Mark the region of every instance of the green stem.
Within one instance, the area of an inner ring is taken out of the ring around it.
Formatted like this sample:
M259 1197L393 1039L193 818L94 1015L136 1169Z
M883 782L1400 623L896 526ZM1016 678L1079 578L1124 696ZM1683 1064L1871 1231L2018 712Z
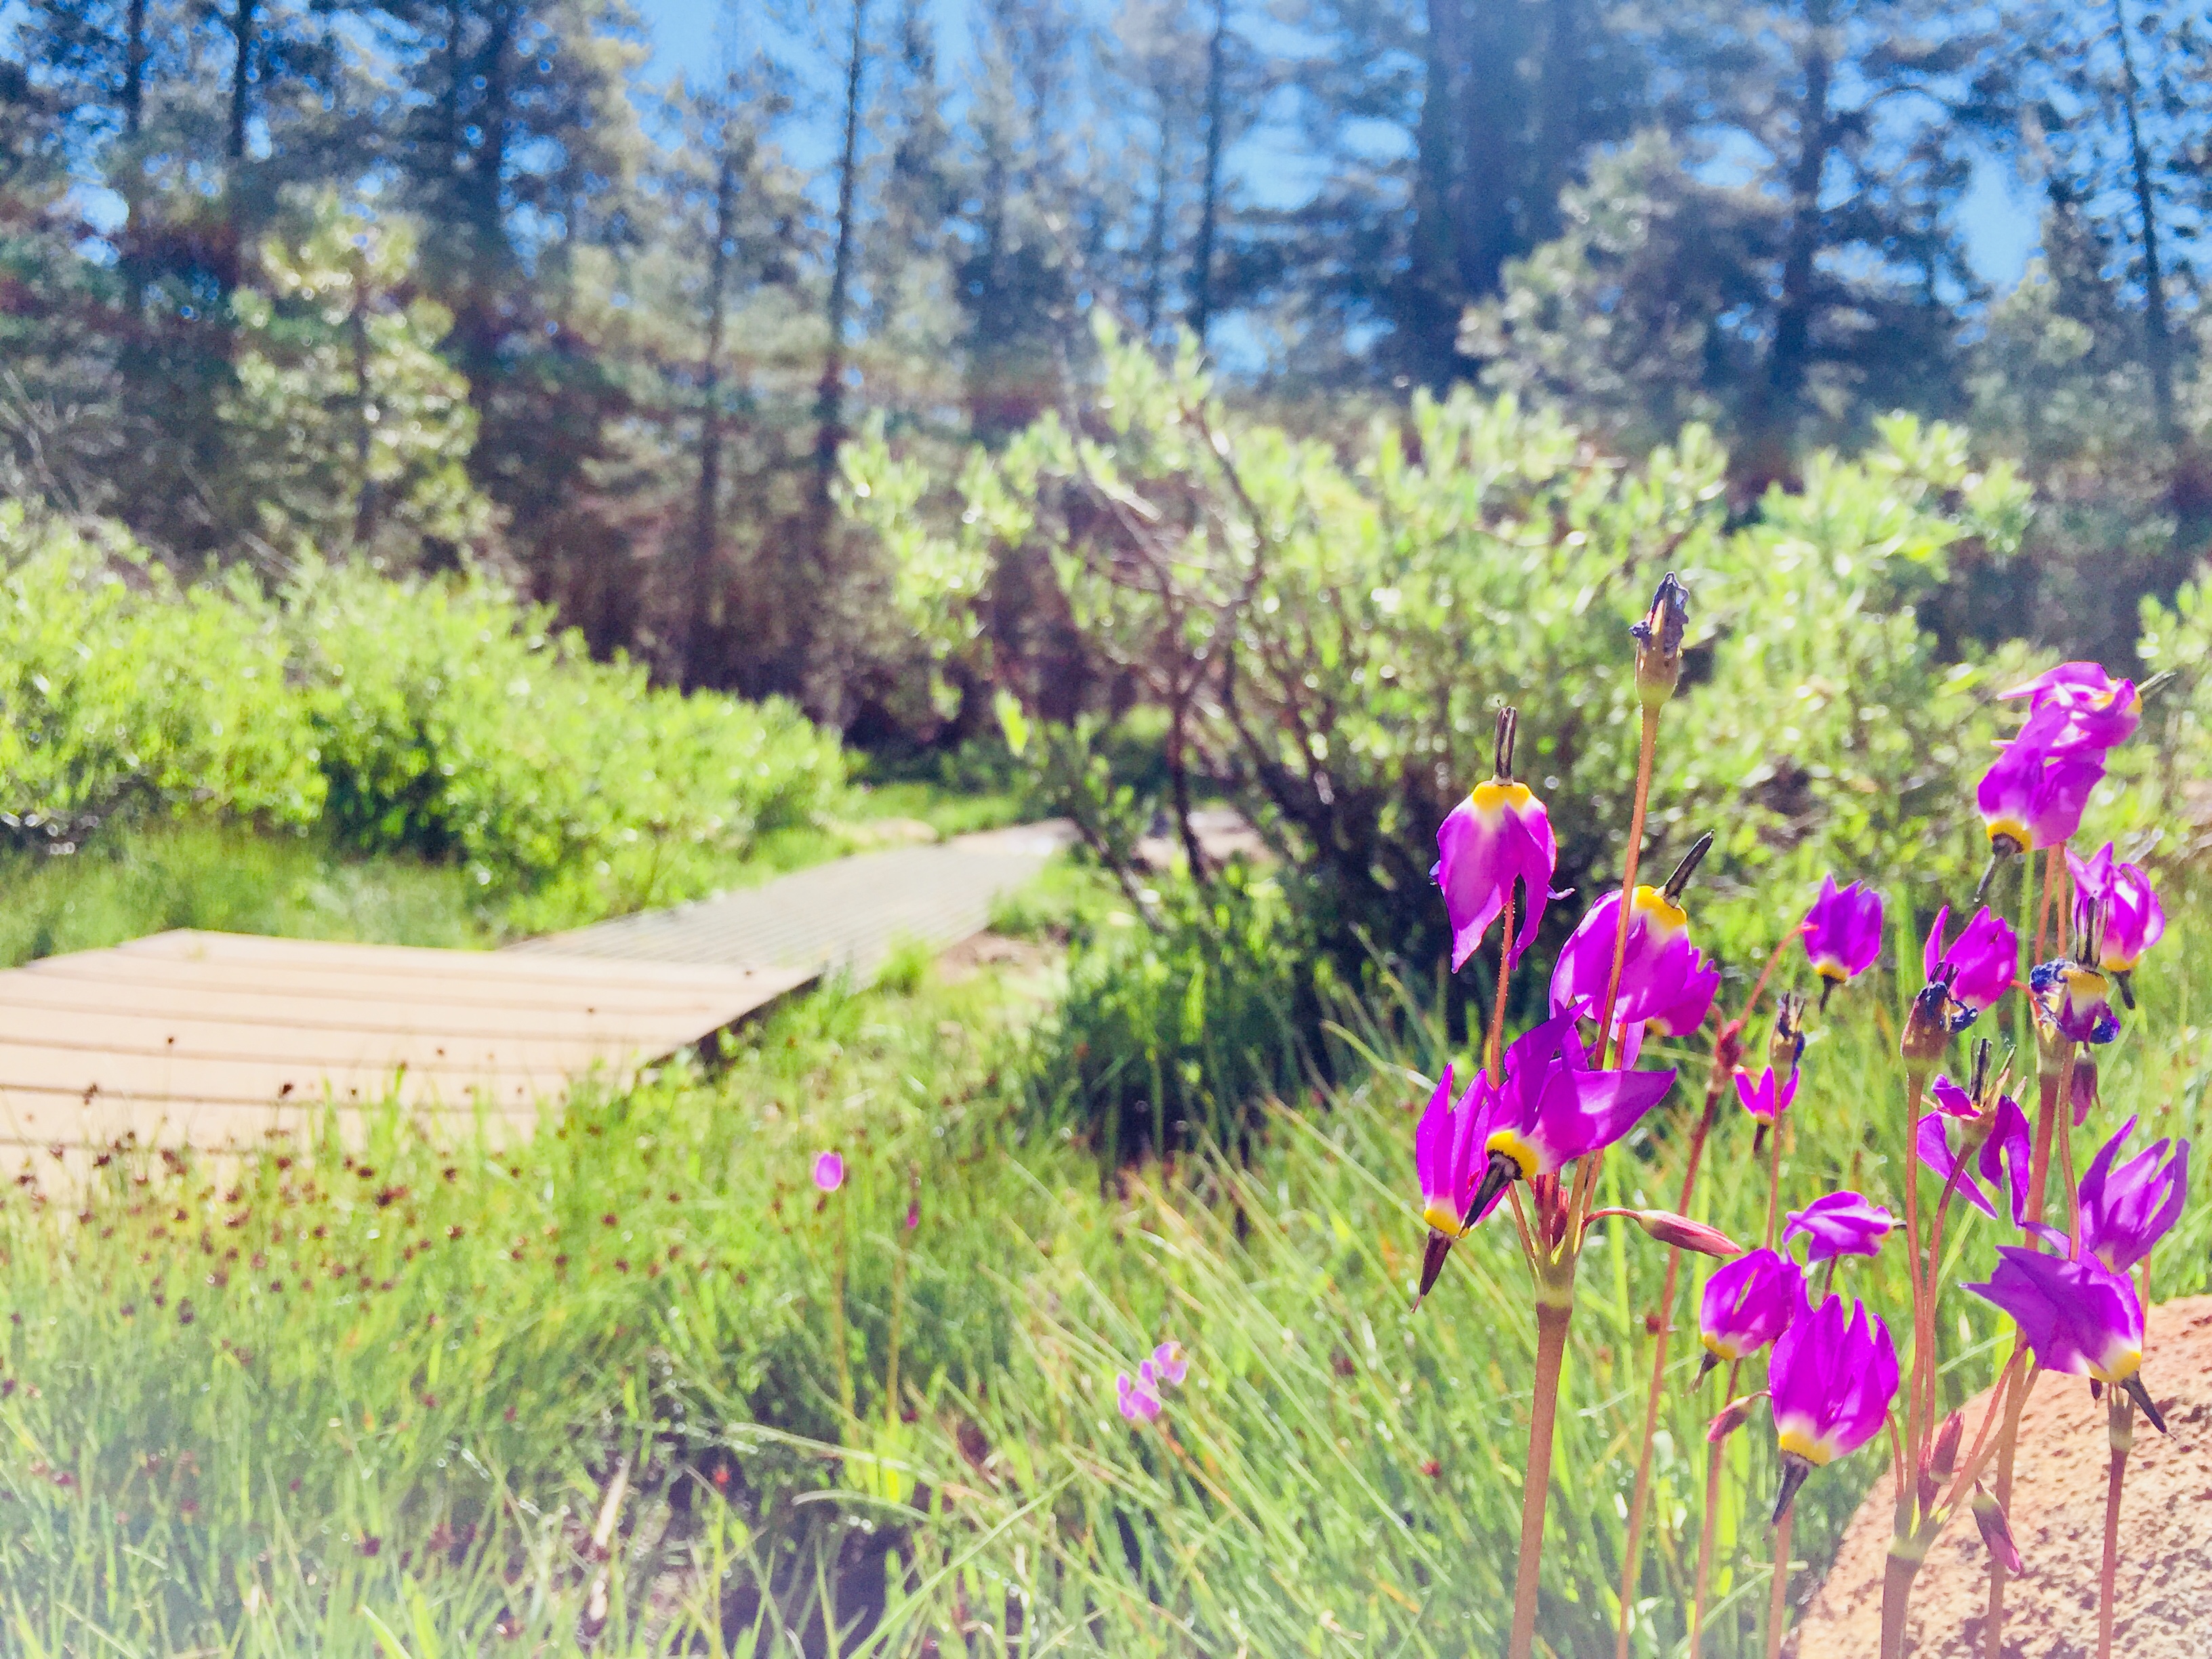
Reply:
M1891 1553L1887 1559L1881 1605L1881 1659L1905 1659L1910 1595L1922 1562L1919 1558Z

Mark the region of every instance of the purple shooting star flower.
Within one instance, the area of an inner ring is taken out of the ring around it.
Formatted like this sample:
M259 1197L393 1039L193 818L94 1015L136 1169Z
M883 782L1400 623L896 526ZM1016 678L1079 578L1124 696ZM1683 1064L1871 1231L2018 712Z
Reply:
M1696 1030L1710 1006L1720 976L1687 939L1687 914L1658 889L1637 887L1613 1015L1618 1024L1640 1026L1650 1021L1662 1021L1669 1032ZM1595 902L1561 951L1551 982L1553 1012L1595 1020L1602 1007L1619 935L1620 897L1616 889Z
M2131 975L2144 953L2162 938L2166 919L2148 874L2137 865L2116 860L2114 846L2108 842L2087 861L2069 852L2068 861L2075 885L2075 926L2100 939L2097 966L2116 978L2125 1006L2134 1008Z
M1767 1368L1770 1400L1783 1466L1781 1489L1772 1515L1777 1522L1789 1510L1797 1490L1812 1470L1858 1449L1878 1434L1897 1390L1899 1370L1895 1349L1885 1323L1855 1301L1847 1320L1841 1296L1831 1296L1809 1315L1795 1320L1777 1340Z
M833 1151L821 1152L813 1164L812 1178L818 1189L826 1194L834 1193L841 1188L845 1176L844 1161L840 1154Z
M2102 750L2084 750L2057 754L2025 731L2008 745L1981 780L1977 793L1978 805L1984 822L1994 860L2061 845L2077 830L2089 796L2106 772Z
M1439 858L1431 874L1442 889L1453 932L1452 963L1455 971L1465 964L1491 924L1503 911L1516 880L1523 885L1523 908L1516 935L1508 946L1507 963L1516 964L1540 930L1557 860L1557 843L1543 805L1525 785L1501 776L1480 784L1447 816L1437 834Z
M1923 947L1923 966L1929 983L1947 982L1951 998L1964 1012L1950 1015L1953 1030L1961 1030L2002 999L2015 983L2019 955L2018 939L2010 925L1983 906L1947 946L1944 937L1950 913L1948 905L1940 908Z
M1962 1286L2009 1315L2018 1325L2038 1364L2045 1370L2081 1376L2126 1390L2162 1434L2166 1424L2139 1376L2144 1341L2143 1313L2130 1279L2094 1261L2063 1259L2018 1245L1998 1249L1999 1262L1989 1281Z
M1790 1108L1797 1088L1798 1074L1794 1068L1778 1085L1772 1067L1767 1067L1755 1085L1745 1072L1738 1071L1733 1079L1741 1103L1750 1116L1763 1125L1771 1125Z
M1423 1196L1423 1215L1430 1227L1415 1305L1431 1291L1452 1243L1494 1206L1502 1194L1493 1194L1479 1215L1469 1208L1486 1158L1480 1143L1488 1100L1480 1073L1455 1103L1451 1097L1452 1069L1448 1066L1415 1131L1415 1166Z
M1923 1165L1993 1220L1999 1216L1993 1194L2009 1194L2012 1218L2016 1226L2022 1221L2032 1143L2029 1125L2019 1104L2001 1094L1986 1111L1948 1077L1938 1076L1931 1087L1935 1109L1920 1117L1916 1133L1917 1156Z
M2132 1116L2098 1153L2077 1185L2077 1212L2081 1251L2117 1273L2124 1273L2145 1258L2180 1216L2186 1195L2190 1142L2160 1139L2125 1164L2114 1168L2115 1159L2137 1123Z
M2057 755L2092 754L2101 761L2106 752L2133 735L2140 722L2142 699L2133 681L2112 679L2100 664L2077 661L2063 664L2025 684L1999 694L2000 699L2029 698L2029 719L2021 733Z
M2031 971L2028 982L2040 1018L2047 1021L2063 1038L2099 1045L2112 1042L2118 1034L2120 1022L2111 1003L2112 981L2100 970L2077 959L2058 958L2039 965Z
M1801 927L1806 955L1822 981L1821 1003L1823 1009L1832 991L1865 970L1876 959L1881 948L1883 908L1881 894L1855 881L1839 889L1830 872Z
M1187 1352L1179 1341L1170 1340L1158 1346L1146 1363L1151 1367L1155 1382L1179 1387L1186 1381L1189 1365Z
M1706 1350L1698 1374L1699 1382L1717 1363L1735 1361L1753 1354L1779 1336L1808 1305L1802 1272L1793 1260L1769 1248L1748 1253L1719 1268L1706 1283L1699 1304L1698 1326L1700 1341Z
M1479 1217L1511 1182L1553 1174L1571 1161L1601 1151L1625 1135L1673 1086L1674 1071L1590 1070L1571 1014L1560 1014L1516 1039L1504 1052L1501 1085L1492 1091L1485 1074L1478 1074L1477 1087L1486 1102L1478 1131L1487 1162L1472 1206Z
M1808 1240L1808 1266L1840 1255L1877 1255L1886 1235L1898 1224L1893 1214L1856 1193L1846 1190L1826 1194L1801 1211L1789 1212L1783 1236L1784 1243L1799 1236Z

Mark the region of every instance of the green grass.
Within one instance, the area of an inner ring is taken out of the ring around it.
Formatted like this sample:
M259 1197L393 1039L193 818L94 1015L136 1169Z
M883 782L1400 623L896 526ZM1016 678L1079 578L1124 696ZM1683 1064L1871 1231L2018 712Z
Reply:
M0 1335L0 1610L11 1653L435 1654L582 1650L605 1601L596 1650L908 1655L961 1627L971 1652L1456 1655L1498 1650L1509 1597L1532 1338L1526 1283L1499 1226L1463 1244L1426 1308L1407 1310L1422 1236L1411 1176L1412 1115L1447 1049L1407 1006L1345 1017L1378 1066L1272 1113L1249 1167L1198 1154L1114 1176L1072 1136L1034 1128L1020 1034L1037 1010L990 974L953 986L921 971L792 1004L735 1042L714 1075L678 1066L626 1097L582 1103L526 1146L432 1146L392 1121L366 1150L183 1168L126 1152L89 1197L11 1187L0 1202L0 1281L15 1318ZM1610 1230L1585 1256L1546 1549L1542 1632L1558 1655L1607 1654L1662 1250L1635 1231ZM1894 1201L1902 1109L1893 1036L1897 988L1869 980L1847 991L1810 1048L1782 1161L1790 1208L1839 1183ZM2184 968L2211 921L2190 908L2138 980L2147 1002L2106 1065L2106 1100L2076 1159L2130 1111L2159 1133L2200 1130L2209 1064ZM1660 1449L1644 1654L1677 1652L1716 1381L1692 1395L1693 1341L1678 1337ZM1729 1442L1713 1656L1756 1653L1773 1466L1765 1422ZM1641 1137L1607 1159L1606 1200L1671 1204L1702 1054L1685 1051L1686 1081ZM1764 1231L1765 1190L1746 1121L1728 1109L1695 1209L1747 1240ZM1113 1375L1169 1336L1188 1346L1193 1374L1156 1429L1133 1432L1114 1411ZM1820 1559L1880 1462L1871 1449L1820 1474L1801 1502L1801 1559ZM2200 1199L2158 1258L2160 1297L2203 1289L2212 1211ZM1992 1322L1954 1294L1942 1325L1954 1392L1986 1378ZM1896 1251L1840 1279L1903 1324ZM1960 1226L1948 1280L1973 1276L1995 1230ZM825 1198L807 1174L823 1149L847 1157L847 1184ZM623 1497L604 1562L590 1534L621 1470Z

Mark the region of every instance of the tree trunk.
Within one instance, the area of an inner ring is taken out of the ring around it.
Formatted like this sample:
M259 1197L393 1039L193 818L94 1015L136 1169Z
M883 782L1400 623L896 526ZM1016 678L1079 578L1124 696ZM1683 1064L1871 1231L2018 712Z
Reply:
M857 252L857 158L862 113L866 0L851 0L851 21L844 85L842 135L837 171L837 200L831 276L825 310L826 337L823 371L817 388L811 509L814 580L817 599L825 597L831 574L835 532L833 489L839 451L845 438L846 332L853 269ZM799 659L787 670L791 678L803 678L819 612L818 605L796 611L793 647Z
M717 173L707 326L701 373L702 415L697 485L684 658L679 671L684 685L693 688L705 682L703 665L712 633L711 614L718 580L720 513L723 435L720 365L726 319L729 250L734 236L738 173L726 125L726 107Z
M2160 252L2157 210L2150 157L2139 120L2141 90L2134 65L2130 32L2122 0L2111 0L2114 34L2123 72L2120 91L2130 150L2131 190L2139 215L2145 289L2145 355L2152 381L2154 417L2161 442L2172 446L2179 435L2173 392L2173 354Z
M1145 248L1145 280L1142 300L1146 331L1148 339L1157 334L1166 283L1167 230L1171 187L1172 143L1171 104L1164 90L1158 96L1158 140L1155 161L1154 191Z
M1206 347L1212 319L1215 252L1224 122L1224 85L1228 0L1216 0L1214 27L1209 45L1205 158L1200 223L1194 257L1192 327L1201 350Z
M1798 125L1799 152L1790 177L1790 208L1774 331L1764 374L1755 393L1747 459L1753 486L1762 487L1787 471L1801 396L1809 374L1816 260L1823 240L1822 191L1827 156L1835 140L1830 108L1834 67L1827 33L1831 20L1827 0L1814 0L1807 9L1808 34Z
M1451 214L1458 193L1456 70L1464 54L1462 0L1428 0L1423 104L1415 137L1416 164L1408 321L1423 380L1439 389L1450 380L1462 296L1456 274Z
M258 0L234 0L229 21L234 51L230 101L227 155L234 170L242 165L246 156L246 131L251 111L250 79L252 65L252 35Z
M146 0L129 0L126 14L125 64L122 91L122 111L125 139L136 139L142 128L145 66L148 56L146 40Z

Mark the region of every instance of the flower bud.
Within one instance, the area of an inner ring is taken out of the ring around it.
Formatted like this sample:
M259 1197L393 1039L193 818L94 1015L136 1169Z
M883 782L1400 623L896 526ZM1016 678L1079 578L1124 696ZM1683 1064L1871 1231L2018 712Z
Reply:
M1645 708L1656 710L1671 698L1680 678L1683 640L1687 621L1687 591L1671 570L1661 580L1648 613L1631 631L1637 642L1636 683L1639 700Z
M1624 1211L1653 1237L1673 1247L1723 1259L1741 1254L1742 1248L1719 1230L1674 1212L1658 1210Z
M1718 1443L1743 1425L1763 1394L1755 1393L1729 1401L1710 1422L1706 1436L1709 1443Z
M1955 1410L1944 1421L1938 1431L1929 1455L1929 1468L1940 1479L1948 1479L1954 1473L1965 1425L1963 1413Z
M2003 1509L1978 1480L1971 1503L1975 1520L1985 1546L1993 1559L2009 1574L2019 1575L2024 1567Z

